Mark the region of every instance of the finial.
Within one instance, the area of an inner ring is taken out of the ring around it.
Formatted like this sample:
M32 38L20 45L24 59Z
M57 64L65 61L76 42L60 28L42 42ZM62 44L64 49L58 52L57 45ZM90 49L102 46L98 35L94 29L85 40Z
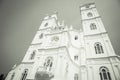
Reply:
M58 14L58 12L56 11L53 12L56 14Z
M72 24L71 26L70 24L70 30L74 29L73 28Z
M65 24L65 29L68 30L68 26L66 25Z
M64 26L64 20L62 20L62 24L60 25Z
M16 64L11 68L14 69L17 67L17 64Z
M53 17L57 19L58 19L57 16L57 11L55 11L53 12L55 13L50 16Z
M60 22L58 20L58 26L60 26Z
M82 32L82 29L80 29L80 32Z

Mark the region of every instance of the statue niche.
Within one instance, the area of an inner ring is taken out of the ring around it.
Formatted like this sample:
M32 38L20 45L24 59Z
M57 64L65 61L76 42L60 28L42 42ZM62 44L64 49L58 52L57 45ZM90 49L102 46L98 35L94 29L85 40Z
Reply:
M53 63L53 58L51 57L47 57L44 64L44 69L45 67L46 71L51 71Z

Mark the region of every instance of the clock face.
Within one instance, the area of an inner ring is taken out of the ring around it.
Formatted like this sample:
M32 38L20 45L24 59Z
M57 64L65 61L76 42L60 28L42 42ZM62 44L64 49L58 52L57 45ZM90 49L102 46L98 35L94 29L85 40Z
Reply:
M53 36L51 40L52 41L53 41L57 42L59 39L59 37L57 36Z
M88 12L87 15L89 17L93 17L93 14L90 12Z

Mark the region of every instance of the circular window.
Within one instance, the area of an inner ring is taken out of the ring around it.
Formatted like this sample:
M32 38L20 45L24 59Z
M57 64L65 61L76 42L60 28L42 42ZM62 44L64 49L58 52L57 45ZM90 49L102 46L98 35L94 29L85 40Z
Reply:
M88 12L87 15L88 17L92 17L94 15L90 12Z
M59 37L58 36L54 36L53 38L52 36L52 41L58 41L59 39Z

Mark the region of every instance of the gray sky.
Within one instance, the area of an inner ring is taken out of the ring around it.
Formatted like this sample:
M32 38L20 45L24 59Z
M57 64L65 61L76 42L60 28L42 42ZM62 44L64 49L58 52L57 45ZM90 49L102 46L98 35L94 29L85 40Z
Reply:
M106 29L107 30L113 46L116 53L119 54L120 54L120 25L120 0L0 0L0 45L0 73L7 73L15 63L19 64L22 60L31 42L35 35L35 34L39 27L41 23L41 19L43 19L46 13L47 14L51 14L55 11L57 11L59 20L65 20L65 22L69 27L69 25L73 25L76 29L82 28L81 25L81 18L79 8L80 5L85 4L91 2L95 2L98 11L101 16Z

